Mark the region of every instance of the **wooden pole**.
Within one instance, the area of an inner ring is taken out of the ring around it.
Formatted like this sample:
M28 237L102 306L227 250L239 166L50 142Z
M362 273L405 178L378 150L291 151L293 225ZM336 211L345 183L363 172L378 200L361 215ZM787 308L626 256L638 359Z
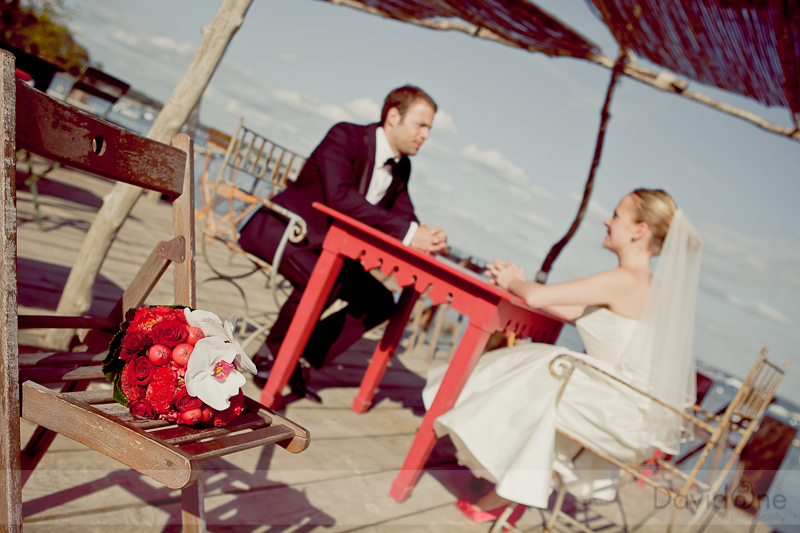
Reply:
M15 110L16 94L15 60L13 55L4 51L0 55L0 171L0 219L4 225L0 235L0 344L0 532L22 532L22 489L20 467L20 404L18 374L17 288L16 269L17 217L16 206L16 159L15 155L16 135L16 115Z
M146 137L168 144L178 132L201 97L233 36L241 25L252 0L224 0L220 9L211 24L202 29L202 40L192 61L157 118ZM57 315L80 315L86 313L90 308L94 283L104 260L118 231L141 195L142 189L131 185L118 183L106 197L81 246L76 263L69 275L57 308ZM59 350L67 349L74 330L58 330L47 334L45 338L46 345Z
M587 208L593 186L595 176L601 157L606 127L610 116L609 110L616 84L623 71L627 57L627 51L622 48L618 59L613 69L601 115L601 120L594 155L581 204L575 219L567 234L557 243L552 247L536 277L537 282L544 283L555 259L577 230Z

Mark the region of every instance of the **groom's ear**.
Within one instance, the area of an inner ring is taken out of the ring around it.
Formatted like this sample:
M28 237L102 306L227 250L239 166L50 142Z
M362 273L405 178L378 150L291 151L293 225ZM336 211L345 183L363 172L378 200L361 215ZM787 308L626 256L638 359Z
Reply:
M401 120L401 116L399 110L395 107L391 107L387 113L386 119L384 125L384 129L386 126L393 127L397 126Z

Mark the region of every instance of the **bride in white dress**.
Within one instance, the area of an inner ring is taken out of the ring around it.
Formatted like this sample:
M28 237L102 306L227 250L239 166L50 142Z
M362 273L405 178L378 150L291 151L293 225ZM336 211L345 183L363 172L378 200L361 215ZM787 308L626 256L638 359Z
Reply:
M645 461L657 447L668 453L677 453L682 422L631 390L601 375L575 370L558 404L555 400L562 382L549 373L551 359L567 352L645 390L671 405L691 407L695 398L695 369L692 351L694 312L700 264L700 241L696 232L668 194L660 190L639 189L624 198L606 223L607 233L603 246L619 256L619 268L572 282L548 286L525 281L523 268L498 260L488 268L496 284L522 297L530 307L547 307L575 321L587 353L582 355L562 347L543 344L525 344L484 354L474 368L453 409L436 420L437 436L449 434L457 449L459 461L478 475L495 483L495 489L474 504L459 500L459 509L475 521L494 519L509 501L542 508L548 505L553 471L557 471L575 497L613 499L616 489L608 465L589 452L572 459L579 449L572 441L556 439L557 428L626 461ZM429 408L446 371L446 365L431 368L422 397ZM661 253L654 277L650 272L650 258Z

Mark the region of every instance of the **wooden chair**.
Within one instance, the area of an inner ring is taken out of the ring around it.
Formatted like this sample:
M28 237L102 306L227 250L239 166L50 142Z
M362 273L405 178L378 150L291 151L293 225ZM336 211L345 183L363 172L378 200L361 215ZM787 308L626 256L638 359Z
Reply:
M204 531L202 461L273 442L297 453L309 446L309 432L252 400L246 399L246 410L227 427L198 429L166 422L133 417L125 407L112 401L111 391L86 391L89 381L104 379L101 365L107 351L18 354L18 328L117 328L124 310L141 305L169 265L174 264L175 303L195 307L194 204L192 143L186 135L175 136L172 147L135 135L55 100L14 79L14 57L2 51L0 55L0 138L3 148L0 212L4 226L0 272L4 300L0 310L0 335L3 341L0 356L0 499L0 529L21 531L21 488L24 481L21 471L30 471L45 452L56 432L86 445L174 489L182 489L182 515L184 531ZM88 173L154 190L173 197L173 240L157 244L109 317L17 317L15 174L15 146ZM20 456L20 416L40 426ZM50 389L64 382L60 393Z
M555 358L550 364L551 374L564 379L559 399L575 369L588 368L624 385L675 413L694 427L695 435L706 441L692 469L688 472L681 471L672 463L663 459L654 459L664 475L654 476L648 465L626 463L567 433L558 431L565 437L628 473L640 482L650 486L673 502L668 531L673 527L678 509L690 501L696 504L696 509L683 530L689 530L704 517L714 497L718 495L728 476L772 400L777 387L790 364L786 363L782 368L766 360L766 346L761 352L741 387L722 414L710 413L695 405L693 414L689 414L665 404L642 391L582 360L565 353ZM545 530L550 533L559 519L585 533L595 533L562 510L566 491L563 481L557 476L558 491L554 508ZM507 520L517 505L510 505L493 526L491 533L498 533L510 527ZM738 439L729 454L729 435L738 433ZM707 481L700 480L701 472L707 472ZM720 469L720 464L727 454L727 459Z
M234 133L230 138L217 179L212 181L206 167L200 178L201 208L196 217L202 228L203 236L200 240L201 255L216 276L203 281L222 280L234 285L244 301L244 332L249 326L254 328L241 342L245 348L271 326L271 322L259 323L250 316L246 294L235 281L259 272L265 276L269 291L278 308L283 304L279 299L279 285L277 273L283 253L288 242L298 243L306 236L306 222L300 217L269 200L286 187L287 181L296 179L307 158L280 146L244 126L241 118ZM266 207L285 217L288 223L274 257L268 262L245 252L238 244L239 230L260 207ZM229 250L228 261L217 260L208 248L211 242L220 242ZM236 259L243 260L232 266Z

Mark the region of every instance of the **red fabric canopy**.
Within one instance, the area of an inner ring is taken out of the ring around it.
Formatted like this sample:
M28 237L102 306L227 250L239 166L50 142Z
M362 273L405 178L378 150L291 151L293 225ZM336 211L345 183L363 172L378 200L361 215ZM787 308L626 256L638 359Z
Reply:
M621 45L654 63L689 79L747 96L767 105L780 105L800 114L800 0L587 0ZM553 56L588 58L599 51L594 44L572 29L527 0L340 0L344 5L364 6L392 18L414 23L460 19L478 30L485 28L515 46Z
M638 55L687 78L750 97L766 105L787 107L797 114L800 110L800 3L796 0L591 0L597 13L610 29L619 43L628 47Z
M356 0L356 3L375 9L392 18L409 22L415 22L408 19L429 20L439 20L456 18L475 26L476 30L484 28L522 48L547 54L553 56L567 56L581 58L587 58L590 54L599 52L597 47L581 35L533 4L523 0Z

